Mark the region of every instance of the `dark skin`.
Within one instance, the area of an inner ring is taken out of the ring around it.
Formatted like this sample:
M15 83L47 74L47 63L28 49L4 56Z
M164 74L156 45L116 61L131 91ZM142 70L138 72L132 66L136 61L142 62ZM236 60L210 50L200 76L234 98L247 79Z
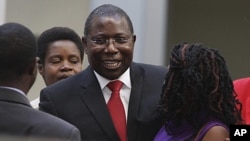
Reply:
M15 73L11 74L10 79L9 81L1 81L0 79L0 85L3 86L16 88L22 91L26 94L27 94L30 89L33 85L36 79L37 71L37 62L38 58L35 57L32 61L32 62L26 69L24 73L20 76L16 75Z
M46 52L45 60L44 64L39 64L38 66L39 72L42 76L47 86L52 84L58 81L66 78L70 76L74 75L78 73L82 70L82 62L80 58L80 53L75 43L69 40L59 40L52 42L48 47L47 54Z
M203 138L202 141L228 141L230 140L228 131L223 127L221 126L215 126L213 127L209 130L208 131Z
M128 23L124 17L114 16L109 17L94 17L91 28L89 33L90 34L82 38L83 44L85 51L88 56L89 63L97 73L106 78L112 80L119 78L129 67L131 63L133 58L133 54L134 44L136 40L136 35L132 34L129 28ZM94 38L102 38L109 39L109 43L104 46L99 46L94 44L90 40ZM115 45L112 41L113 38L129 38L128 42L124 45L120 46Z

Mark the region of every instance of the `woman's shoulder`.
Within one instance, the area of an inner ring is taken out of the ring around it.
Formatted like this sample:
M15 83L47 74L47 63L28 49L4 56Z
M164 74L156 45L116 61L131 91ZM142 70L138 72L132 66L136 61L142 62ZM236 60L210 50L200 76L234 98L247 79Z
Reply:
M228 126L219 121L213 120L208 122L207 122L200 131L198 138L199 141L201 140L203 141L220 140L225 140L225 138L229 138L229 130Z
M206 133L202 140L203 141L207 141L216 140L220 141L219 140L223 141L227 138L229 138L229 133L227 129L228 128L223 127L225 126L216 125L212 127L206 132Z

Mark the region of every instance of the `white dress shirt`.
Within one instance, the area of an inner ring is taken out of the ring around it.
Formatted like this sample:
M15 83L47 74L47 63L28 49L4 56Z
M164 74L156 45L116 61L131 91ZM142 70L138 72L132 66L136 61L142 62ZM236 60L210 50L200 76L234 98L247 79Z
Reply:
M131 85L130 72L130 68L129 68L116 80L121 80L119 81L123 82L123 85L120 91L120 97L124 107L126 118L127 119L128 108L130 95L131 91ZM103 77L96 72L94 70L94 72L101 87L106 103L108 103L109 100L111 96L112 91L107 87L107 84L112 81L110 80L109 80ZM111 80L113 81L115 80Z
M35 109L39 109L40 97L39 97L35 99L30 102L31 106Z

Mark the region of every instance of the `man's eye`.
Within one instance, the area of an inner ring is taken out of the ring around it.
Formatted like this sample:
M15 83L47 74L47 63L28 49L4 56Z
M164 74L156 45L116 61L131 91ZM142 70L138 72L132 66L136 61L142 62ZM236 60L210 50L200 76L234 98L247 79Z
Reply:
M114 38L115 42L120 43L125 43L129 40L126 38L115 38L115 40Z
M93 42L96 44L101 45L106 44L106 39L99 38L101 39L92 39L92 43Z

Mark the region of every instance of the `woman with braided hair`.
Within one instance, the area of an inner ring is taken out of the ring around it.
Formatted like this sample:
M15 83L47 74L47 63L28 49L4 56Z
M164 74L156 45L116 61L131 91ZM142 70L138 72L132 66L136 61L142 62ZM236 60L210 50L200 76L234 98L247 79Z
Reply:
M243 124L244 122L241 116L241 104L237 98L236 100L236 93L234 92L232 80L229 73L224 59L217 50L205 47L204 44L196 43L192 44L182 43L174 46L174 47L171 53L169 71L165 78L165 82L163 86L161 99L159 103L159 110L166 118L165 123L156 136L154 141L224 141L229 139L229 124Z

